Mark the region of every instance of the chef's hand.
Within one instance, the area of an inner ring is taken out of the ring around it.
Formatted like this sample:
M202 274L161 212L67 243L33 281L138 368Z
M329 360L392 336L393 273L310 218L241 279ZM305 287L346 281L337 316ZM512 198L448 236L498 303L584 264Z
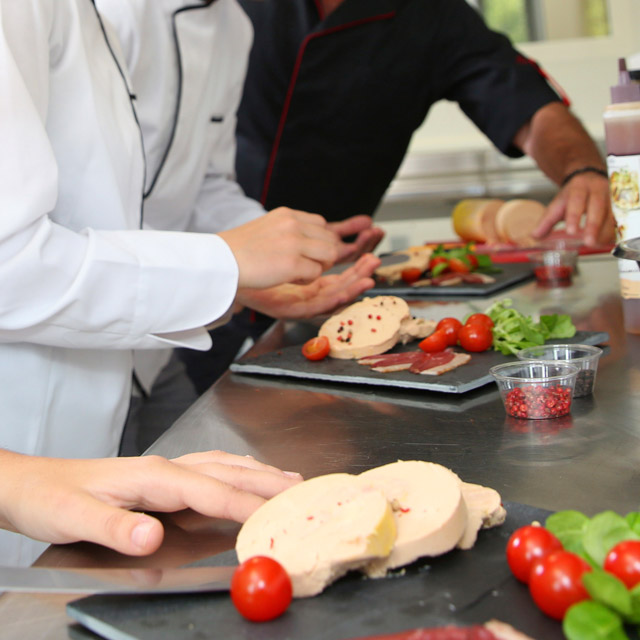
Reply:
M362 255L372 252L383 238L385 233L380 227L373 226L373 222L371 217L366 215L357 215L339 222L329 223L328 227L333 231L341 238L347 238L355 235L353 242L341 242L339 254L338 262L350 262L354 261Z
M207 516L224 518L242 522L267 499L302 480L299 474L281 471L250 458L217 451L190 454L171 460L156 456L86 460L57 459L27 456L0 450L0 525L4 528L23 533L33 538L53 543L69 543L83 540L98 543L126 554L138 556L150 554L161 545L164 533L162 524L154 517L129 509L169 512L190 508Z
M242 289L238 291L237 300L247 306L274 318L287 319L309 318L319 314L328 313L354 299L375 284L371 276L380 263L380 259L370 254L365 254L353 265L340 274L325 275L306 285L285 284L267 289Z
M289 282L311 282L320 276L322 272L334 264L339 256L340 238L330 229L322 216L280 207L248 223L218 234L231 248L239 267L239 287L266 288Z
M565 220L566 230L569 235L581 235L586 245L593 246L599 243L605 244L615 241L615 226L610 201L608 178L593 172L588 172L574 176L559 192L549 205L542 221L533 234L535 238L541 238L547 235L558 222ZM583 214L586 218L582 229L580 224Z

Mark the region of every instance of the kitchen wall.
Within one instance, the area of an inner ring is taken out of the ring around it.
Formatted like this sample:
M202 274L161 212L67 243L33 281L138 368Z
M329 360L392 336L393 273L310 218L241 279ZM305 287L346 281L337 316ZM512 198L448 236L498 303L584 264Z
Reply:
M486 195L514 197L528 195L543 201L551 200L556 188L535 166L529 159L509 160L501 156L460 110L456 104L442 102L435 105L426 121L413 137L409 153L376 216L376 221L387 229L387 237L380 249L384 250L421 242L425 239L445 239L454 237L448 218L453 205L461 198ZM622 56L640 64L640 0L609 0L610 36L597 38L558 39L520 44L519 48L526 55L534 59L561 85L572 101L572 110L602 147L604 137L602 114L609 101L609 86L617 82L617 59Z

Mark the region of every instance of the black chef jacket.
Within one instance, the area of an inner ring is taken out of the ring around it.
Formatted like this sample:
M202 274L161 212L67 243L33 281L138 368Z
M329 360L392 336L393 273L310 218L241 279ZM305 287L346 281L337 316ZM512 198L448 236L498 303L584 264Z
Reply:
M432 104L441 99L457 101L463 110L502 152L514 157L522 154L511 144L518 129L542 106L559 98L542 76L538 66L518 53L505 37L487 29L480 16L463 0L347 0L325 19L315 0L240 0L253 22L256 34L238 118L237 178L249 196L259 199L268 209L284 206L320 213L330 220L340 220L352 215L373 213L397 171L415 130L422 124Z

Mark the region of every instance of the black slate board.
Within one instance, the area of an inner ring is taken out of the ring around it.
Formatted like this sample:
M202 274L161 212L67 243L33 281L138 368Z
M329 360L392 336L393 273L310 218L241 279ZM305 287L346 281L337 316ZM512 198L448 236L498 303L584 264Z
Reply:
M496 282L471 284L463 283L452 286L429 286L413 287L400 282L392 284L377 283L374 288L368 291L366 295L397 295L403 297L409 296L413 297L422 296L430 297L435 296L487 296L533 278L534 274L532 265L526 261L516 263L503 263L494 265L501 272L489 274L494 278Z
M297 640L342 640L370 635L395 632L420 627L480 624L494 617L507 622L537 640L563 640L560 624L543 615L533 603L525 586L512 577L505 559L505 547L509 536L518 527L536 520L543 521L550 512L522 504L505 502L507 520L502 526L481 532L475 547L469 551L454 551L438 558L420 560L396 575L380 580L369 580L352 573L313 598L296 600L281 618L262 625L245 621L235 610L227 593L170 596L93 596L72 602L67 607L68 614L90 630L110 640L202 640L206 639Z
M419 375L404 371L389 373L376 372L352 360L339 360L330 358L312 363L302 355L300 346L290 346L280 350L254 357L245 356L230 366L231 371L239 373L281 376L323 381L416 389L449 393L464 393L494 381L489 372L490 367L515 359L492 350L472 355L471 361L463 366L438 376ZM606 332L590 332L578 331L573 338L555 342L598 345L608 341L609 337ZM417 343L395 347L388 353L393 353L417 349Z

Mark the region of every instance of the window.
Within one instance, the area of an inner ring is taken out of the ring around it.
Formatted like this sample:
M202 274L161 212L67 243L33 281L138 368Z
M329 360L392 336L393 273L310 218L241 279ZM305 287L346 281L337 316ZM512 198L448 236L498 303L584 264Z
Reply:
M607 0L467 0L480 11L488 25L495 30L506 34L516 43L586 37L597 37L606 36L610 34Z

